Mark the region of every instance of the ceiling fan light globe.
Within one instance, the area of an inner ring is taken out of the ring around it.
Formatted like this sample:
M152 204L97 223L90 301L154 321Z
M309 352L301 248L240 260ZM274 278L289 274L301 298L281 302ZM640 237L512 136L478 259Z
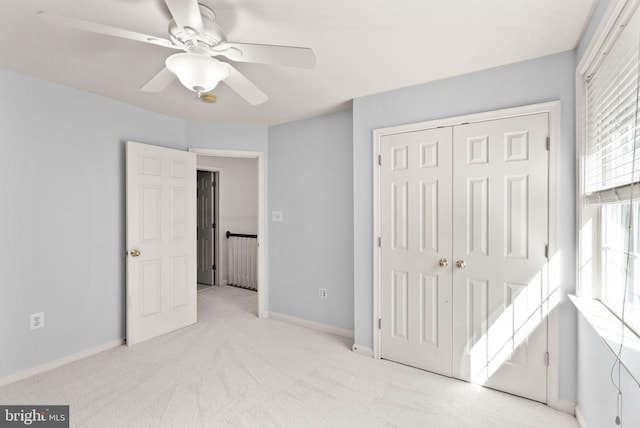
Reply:
M166 63L167 68L178 77L180 81L186 88L198 93L208 92L214 89L220 81L228 77L229 71L225 64L213 58L204 55L192 53L178 53L167 58Z

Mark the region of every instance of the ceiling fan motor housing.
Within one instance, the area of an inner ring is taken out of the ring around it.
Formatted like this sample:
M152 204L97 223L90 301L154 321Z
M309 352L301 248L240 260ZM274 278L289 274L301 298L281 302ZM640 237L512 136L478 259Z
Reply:
M213 48L226 42L226 35L224 31L215 21L215 15L213 11L204 5L198 4L201 13L204 31L204 34L200 34L194 29L190 27L179 27L173 19L169 22L168 30L171 41L177 45L186 48L190 46L197 46Z

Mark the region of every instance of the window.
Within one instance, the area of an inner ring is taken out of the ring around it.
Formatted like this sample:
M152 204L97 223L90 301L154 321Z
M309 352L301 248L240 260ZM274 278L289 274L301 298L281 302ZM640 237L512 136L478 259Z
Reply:
M582 295L588 287L592 296L598 299L637 333L640 333L640 122L639 110L640 26L639 1L629 1L582 75L584 95L584 112L581 145L581 180L582 202L579 207L581 249L579 265Z
M601 285L600 300L618 316L622 317L622 303L625 302L624 320L636 333L640 333L640 227L629 228L630 221L635 221L636 227L640 212L640 202L635 201L631 203L618 203L606 204L601 207Z

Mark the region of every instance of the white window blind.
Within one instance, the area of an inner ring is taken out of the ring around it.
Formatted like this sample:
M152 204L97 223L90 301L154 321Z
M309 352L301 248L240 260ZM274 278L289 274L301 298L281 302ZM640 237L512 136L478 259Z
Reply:
M616 34L611 42L606 44L595 66L587 74L586 84L587 106L587 131L585 177L585 192L589 203L606 203L637 198L640 194L640 186L629 186L640 181L640 124L638 118L638 77L640 45L640 13L636 11L626 22L621 20Z

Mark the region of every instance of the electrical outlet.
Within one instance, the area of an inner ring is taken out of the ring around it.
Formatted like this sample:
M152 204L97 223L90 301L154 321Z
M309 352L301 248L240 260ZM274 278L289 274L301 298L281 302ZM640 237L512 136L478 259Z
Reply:
M325 299L327 298L327 289L321 288L319 288L319 297Z
M45 321L44 316L44 312L40 312L40 313L31 314L30 317L30 326L31 330L44 327L44 323Z

